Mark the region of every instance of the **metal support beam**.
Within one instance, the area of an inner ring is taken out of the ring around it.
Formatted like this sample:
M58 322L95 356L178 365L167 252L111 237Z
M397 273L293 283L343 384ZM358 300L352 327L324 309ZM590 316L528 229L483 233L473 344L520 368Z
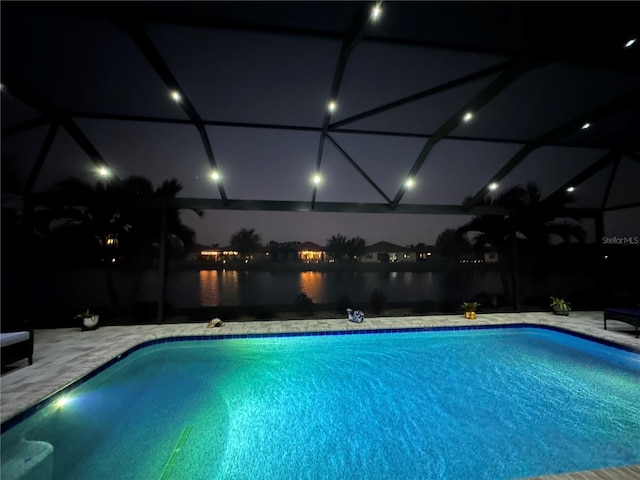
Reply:
M2 131L1 138L3 139L13 135L21 133L35 128L49 124L50 120L46 117L42 116L11 126L3 128Z
M343 126L398 107L449 90L466 84L479 79L502 72L513 65L515 61L508 61L487 68L469 75L464 76L437 86L369 110L352 116L333 123L329 125L329 130L333 131Z
M600 207L601 209L605 208L608 201L613 183L619 166L621 160L621 156L619 154L617 158L614 162L612 170L609 177L607 185Z
M603 238L605 234L604 227L604 215L602 211L595 217L595 227L596 259L598 267L597 273L598 283L598 291L600 295L601 306L604 307L606 300L608 287L606 266L606 262L604 258L605 253L604 249Z
M184 111L198 131L210 164L212 169L217 170L217 165L204 123L184 91L179 84L163 58L149 37L143 29L141 25L133 20L118 18L112 21L128 34L165 84L168 90L167 96L171 90L180 94L181 98L178 102ZM226 202L227 198L222 182L218 182L218 188L221 199Z
M47 156L57 133L59 127L59 123L52 123L44 140L35 163L32 168L23 190L23 195L27 195L31 193Z
M334 202L316 202L312 211L337 213L367 213L408 214L451 215L508 215L509 211L506 207L477 205L470 209L460 205L422 204L411 204L399 205L397 209L392 211L387 203L356 203ZM294 212L308 212L312 210L311 202L305 201L238 200L231 200L223 201L219 199L178 197L166 200L168 208L181 209L212 210L267 211ZM575 218L591 218L598 213L599 209L589 208L563 208L552 211L559 216L563 216ZM51 194L43 193L33 194L34 205L45 206L67 205L68 201L57 198ZM134 202L129 202L126 206L141 208L158 208L162 206L161 199L140 199ZM92 206L83 200L78 205ZM114 199L115 205L119 201ZM123 205L125 200L120 199Z
M159 117L91 112L72 112L68 115L73 118L126 121L170 124L181 125L194 125L190 119ZM218 126L236 128L261 129L300 132L322 132L322 126L287 125L249 122L238 122L211 120L202 119L202 123L206 126ZM331 124L328 131L332 133L354 134L414 138L428 139L433 133L423 133L345 128L333 128ZM526 144L529 140L523 139L488 137L476 137L460 135L447 135L447 140L520 145ZM601 150L610 148L608 144L592 143L586 146L574 143L553 142L554 146L578 148L589 148ZM624 153L639 162L639 157L633 157L632 153Z
M332 137L328 133L326 136L334 145L344 157L358 172L388 203L391 203L391 200L382 190L364 171Z
M565 194L567 188L576 186L581 184L621 157L620 156L619 152L611 151L606 154L565 183L559 188L553 192L543 201L543 205L552 205L557 198Z
M504 179L512 170L522 162L527 155L542 146L554 144L558 140L580 130L583 125L588 122L593 122L622 110L626 109L640 101L640 89L618 98L606 105L581 116L566 123L538 137L526 145L511 158L471 199L470 204L472 205L478 203L483 198L487 191L489 185L494 182L498 183Z
M640 202L633 202L631 203L614 206L608 207L607 206L604 210L605 212L621 210L626 209L628 209L640 207Z
M3 85L3 91L13 96L22 102L40 112L51 122L62 126L89 157L98 168L104 167L109 168L108 164L102 157L95 147L75 123L68 114L59 109L55 106L39 96L24 85L9 79ZM115 182L119 180L115 173L112 173L112 178Z
M159 267L160 285L158 293L157 319L158 323L164 323L164 306L166 283L166 272L167 250L168 221L167 214L167 206L164 202L160 210L161 215L160 230Z
M527 71L531 69L533 65L522 63L518 63L511 68L505 71L465 105L462 109L457 112L442 125L429 139L419 154L413 165L407 174L407 178L415 177L425 162L427 157L435 145L460 125L463 115L468 111L476 112L509 85L511 84ZM391 209L396 209L406 191L403 185L398 191L395 196L391 205Z
M519 264L515 218L514 212L511 212L509 216L510 234L510 247L511 251L510 274L511 277L513 309L515 313L520 313L519 272Z
M367 15L367 4L363 4L358 10L354 17L343 41L338 59L331 86L324 116L322 128L320 135L316 165L316 173L320 172L323 155L324 142L329 126L332 113L329 108L329 102L333 102L337 101L338 94L349 56L358 41L362 36L369 19ZM311 202L312 209L316 202L317 186L313 185Z

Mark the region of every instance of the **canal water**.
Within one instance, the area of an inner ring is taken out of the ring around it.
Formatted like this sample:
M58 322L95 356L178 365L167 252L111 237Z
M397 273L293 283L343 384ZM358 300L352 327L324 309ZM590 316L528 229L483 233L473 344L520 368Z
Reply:
M373 289L380 289L388 302L418 302L426 299L434 301L465 301L482 292L492 296L504 294L499 273L466 271L453 275L442 272L366 272L344 271L320 272L313 271L295 272L240 271L230 270L185 270L167 274L165 299L177 308L192 308L223 305L227 306L244 305L292 305L299 293L304 292L316 303L334 303L346 294L354 304L368 303ZM86 308L87 305L106 306L110 304L105 275L98 269L50 270L39 272L32 282L41 307ZM144 272L138 284L134 273L114 272L115 285L122 302L152 302L157 300L160 278L157 272ZM580 289L590 288L591 280L580 274L565 274L521 282L525 294L546 296L560 292L568 296L567 286Z

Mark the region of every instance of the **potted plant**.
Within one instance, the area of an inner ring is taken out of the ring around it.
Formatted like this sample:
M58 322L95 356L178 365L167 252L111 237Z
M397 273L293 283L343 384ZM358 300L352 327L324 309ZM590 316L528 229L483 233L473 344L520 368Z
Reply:
M480 303L476 302L466 302L462 303L462 308L464 312L464 318L469 319L476 319L476 311Z
M98 326L99 319L99 315L92 312L88 309L83 312L79 314L74 317L74 318L82 321L81 329L82 331L91 330L95 330Z
M551 301L550 306L552 307L554 314L568 316L571 310L569 302L566 302L563 298L559 297L554 297L550 297Z

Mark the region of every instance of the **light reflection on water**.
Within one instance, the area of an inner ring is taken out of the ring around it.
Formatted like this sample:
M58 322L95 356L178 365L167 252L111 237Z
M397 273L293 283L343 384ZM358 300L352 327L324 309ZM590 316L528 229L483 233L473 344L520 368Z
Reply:
M226 305L263 305L292 304L299 293L304 292L316 303L333 303L346 294L355 304L363 304L367 303L374 288L381 290L388 301L397 302L443 299L449 289L441 275L430 272L318 272L314 271L296 272L282 272L215 270L203 270L198 272L199 292L192 291L193 282L188 278L196 272L181 272L177 274L183 278L175 278L168 293L173 304L188 307ZM471 295L479 292L500 293L501 285L497 276L491 274L471 277L466 285L455 285L456 294L464 296Z
M311 298L313 299L324 298L324 281L322 272L307 271L300 273L300 291L306 293Z
M203 270L199 271L200 289L200 300L202 305L207 306L212 306L224 304L229 304L229 298L239 298L239 272L235 270Z
M186 270L167 272L165 299L177 308L192 308L221 305L292 305L300 292L305 291L315 303L332 304L345 295L359 307L368 303L373 289L378 288L383 292L388 302L418 302L426 299L434 301L466 301L478 293L503 294L503 288L499 274L495 272L465 274L454 283L445 272L365 272L343 271L321 272L281 272L218 270ZM38 291L38 308L44 312L51 308L70 308L76 310L90 305L111 306L112 299L105 284L104 272L98 269L51 269L39 272L33 279L34 291ZM598 277L581 273L560 273L537 278L526 277L523 282L524 296L546 296L548 292L561 291L569 298L575 292L596 290ZM160 283L158 271L145 271L140 281L137 273L125 271L114 271L115 289L119 299L131 298L132 292L136 292L135 300L139 302L157 302Z

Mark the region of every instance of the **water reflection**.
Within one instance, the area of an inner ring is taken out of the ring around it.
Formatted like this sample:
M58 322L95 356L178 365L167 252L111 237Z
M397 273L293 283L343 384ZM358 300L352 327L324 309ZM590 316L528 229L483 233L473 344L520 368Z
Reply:
M201 270L199 273L200 287L200 304L204 306L216 306L222 304L235 304L239 303L239 272L234 270Z
M356 304L367 304L374 288L382 291L388 301L393 302L419 301L424 299L443 300L453 296L457 299L470 298L479 292L495 294L502 292L498 275L491 274L461 278L458 284L452 285L446 274L427 272L318 272L314 271L277 273L269 272L255 272L228 270L203 270L198 272L199 286L195 287L188 277L196 272L180 272L174 282L171 301L180 306L259 305L291 305L300 292L304 292L316 303L334 303L345 295Z
M324 298L324 291L323 272L307 271L302 273L301 271L299 279L300 291L305 293L315 302L322 301Z

